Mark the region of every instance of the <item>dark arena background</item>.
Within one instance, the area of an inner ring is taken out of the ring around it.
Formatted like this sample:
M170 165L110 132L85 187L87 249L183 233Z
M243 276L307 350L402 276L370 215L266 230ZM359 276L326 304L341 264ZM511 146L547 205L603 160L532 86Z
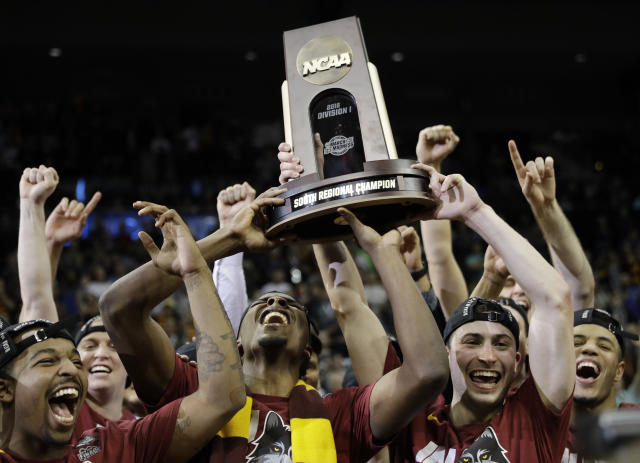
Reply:
M247 180L259 192L278 183L277 147L283 136L280 86L285 77L282 31L355 15L360 17L370 61L377 65L400 157L415 157L416 136L422 128L439 123L452 125L462 141L443 167L445 173L460 172L477 188L486 202L548 256L544 243L513 172L506 141L515 139L525 160L541 155L554 155L558 197L589 256L596 280L596 306L608 307L634 331L640 326L640 189L637 182L640 169L640 4L629 2L419 2L311 1L297 2L4 2L0 9L0 185L2 189L0 313L15 318L20 306L16 259L18 223L18 182L23 168L43 164L56 167L62 182L46 206L49 212L63 195L87 201L97 189L104 194L81 239L65 249L57 277L56 297L62 314L96 314L98 297L108 284L148 259L135 234L141 229L153 230L152 220L140 220L130 205L138 198L166 204L184 215L198 238L217 229L216 198L221 188ZM325 343L322 365L323 388L331 390L339 385L349 360L308 246L281 247L269 255L245 255L245 268L250 299L267 286L290 291L311 308ZM471 288L482 273L485 243L463 226L454 223L454 251ZM191 338L192 327L184 295L177 294L154 311L177 346ZM392 332L387 299L367 256L361 250L357 256L371 305Z

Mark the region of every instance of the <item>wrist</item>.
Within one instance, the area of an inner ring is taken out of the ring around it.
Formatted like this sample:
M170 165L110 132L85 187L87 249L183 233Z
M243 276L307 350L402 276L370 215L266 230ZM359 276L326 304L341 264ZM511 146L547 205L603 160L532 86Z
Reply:
M191 282L205 278L211 278L211 272L203 258L198 267L190 271L185 273L182 278L185 284Z
M418 272L423 270L426 266L425 262L421 259L412 259L411 263L405 260L405 263L407 267L410 272Z
M438 162L425 163L428 165L432 167L439 173L441 173L441 161L436 161Z
M46 237L46 242L47 246L50 251L56 251L63 248L64 247L64 243L63 242L59 242L57 241L53 238Z
M464 214L460 219L466 225L475 230L476 226L482 223L482 222L489 214L495 213L491 207L485 203L481 201L479 205L468 210Z
M410 271L410 273L414 281L418 281L428 273L427 268L423 266L420 270Z
M537 204L530 203L531 208L533 213L535 217L543 218L556 212L560 206L555 198L549 201L544 201L541 203L535 203Z

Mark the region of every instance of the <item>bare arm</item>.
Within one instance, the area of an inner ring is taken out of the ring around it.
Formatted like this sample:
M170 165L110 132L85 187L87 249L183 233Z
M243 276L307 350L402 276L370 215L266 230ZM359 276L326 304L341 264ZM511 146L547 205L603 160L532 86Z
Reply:
M139 237L159 270L178 276L185 283L196 332L196 345L198 360L198 377L199 385L197 391L183 399L180 406L172 440L168 452L167 461L187 461L221 429L245 403L245 391L240 359L233 330L215 290L208 267L186 225L175 211L169 210L159 216L156 224L162 231L164 242L160 251L149 235L141 231Z
M354 261L344 242L314 244L313 248L317 263L332 307L344 337L352 362L355 375L359 384L370 384L382 376L388 345L388 339L380 321L368 306L361 277Z
M575 359L572 339L573 321L569 288L555 269L521 236L505 222L488 206L480 200L475 190L459 175L442 176L428 166L415 166L431 173L431 190L440 195L442 205L436 217L460 219L489 243L502 258L514 277L527 293L535 309L530 323L529 338L529 356L531 371L544 403L553 410L558 411L562 409L572 393L575 381Z
M368 306L361 277L356 265L344 242L313 244L314 254L333 310L345 340L351 358L355 376L359 384L369 384L382 376L388 345L388 339L381 323ZM281 171L280 182L284 184L289 180L298 177L304 170L299 158L296 157L288 144L280 143L278 156ZM318 148L318 135L314 139ZM321 165L317 170L322 171Z
M538 157L533 161L529 161L524 165L514 141L509 141L509 148L511 159L524 195L531 207L532 211L549 247L554 265L569 285L571 290L572 303L575 310L593 306L595 283L592 270L584 251L574 230L561 208L556 199L556 187L553 157L544 158Z
M380 440L385 440L393 436L398 430L407 425L416 414L439 395L445 385L449 373L447 356L444 344L432 315L408 271L400 253L400 233L395 229L382 237L371 228L364 225L348 210L342 208L338 210L349 223L360 245L368 252L374 263L387 292L393 311L394 323L404 358L403 364L398 368L384 375L374 386L370 398L370 422L373 435Z
M468 297L468 290L461 270L453 254L452 244L451 223L447 219L437 221L421 221L421 228L422 238L428 265L430 280L440 301L446 318L464 300ZM440 173L442 162L452 153L459 142L459 138L450 126L438 125L421 130L419 135L416 150L419 162L430 165Z
M20 220L18 246L18 265L21 295L23 304L19 317L19 322L41 318L57 322L58 316L53 296L51 271L44 230L45 226L44 203L57 186L58 176L55 169L42 166L38 168L29 168L25 169L20 181Z
M100 298L100 311L103 321L120 356L136 387L137 392L141 399L149 403L155 403L160 399L174 374L175 350L165 332L150 316L152 308L174 292L182 283L181 279L160 270L152 262L148 262L115 282ZM281 204L282 200L274 197L286 190L280 189L270 189L235 216L230 227L221 229L199 241L198 246L205 260L210 264L217 259L249 249L256 250L272 248L275 244L265 238L262 230L253 220L259 215L261 207L270 204ZM168 210L165 206L144 202L138 202L134 204L139 210L139 214L157 217Z

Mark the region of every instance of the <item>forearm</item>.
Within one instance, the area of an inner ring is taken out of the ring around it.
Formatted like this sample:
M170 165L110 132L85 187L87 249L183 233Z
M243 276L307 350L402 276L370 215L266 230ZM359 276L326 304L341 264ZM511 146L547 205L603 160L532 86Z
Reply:
M499 275L488 273L485 271L477 284L471 294L471 297L488 298L494 299L498 297L504 286L506 279Z
M372 383L382 376L388 343L388 339L384 329L376 316L367 305L362 280L350 253L344 242L313 244L314 253L335 315L344 337L358 383L363 384Z
M184 279L196 333L196 349L198 361L199 395L206 401L224 409L231 410L244 403L244 382L242 374L241 363L232 326L225 312L209 274L208 267L203 267L201 271L189 276Z
M343 241L317 244L313 245L314 255L324 283L326 288L343 285L353 290L359 295L362 302L367 303L364 287L359 271L347 247Z
M47 247L49 256L51 271L52 283L55 279L61 256L65 244L54 242L50 240L47 240Z
M417 412L433 401L444 388L449 374L447 354L443 341L432 314L411 278L397 250L386 248L377 248L370 253L389 297L393 312L394 324L403 355L403 362L400 367L385 374L375 385L372 391L370 401L370 421L373 434L377 439L387 439L396 434L397 430L407 425Z
M549 246L554 265L571 288L573 307L577 310L587 307L592 307L594 299L594 291L595 283L592 270L585 253L574 230L559 204L554 200L551 204L539 207L532 207L535 218Z
M429 276L435 292L441 302L444 312L447 317L460 303L468 297L468 291L464 277L453 253L452 244L451 224L449 220L430 220L421 222L422 237L429 270Z
M25 199L20 200L20 219L18 249L18 264L20 288L23 305L18 320L23 321L39 318L57 321L58 317L53 297L52 282L48 250L46 244L44 230L45 223L44 208L42 204L37 204Z
M552 301L563 301L567 290L567 286L558 273L535 249L532 245L498 216L490 206L484 204L467 215L464 222L490 244L501 257L514 278L522 287L538 310L552 305Z
M232 326L223 308L212 281L209 269L203 265L200 271L190 274L184 278L196 332L196 349L198 361L198 390L185 398L181 402L167 461L186 461L211 439L233 416L244 405L246 398L241 366Z
M429 382L432 378L436 383L448 375L448 364L446 351L439 330L431 312L411 277L399 254L395 249L380 247L370 253L390 301L393 313L394 324L399 343L403 353L403 368L407 369L411 376Z

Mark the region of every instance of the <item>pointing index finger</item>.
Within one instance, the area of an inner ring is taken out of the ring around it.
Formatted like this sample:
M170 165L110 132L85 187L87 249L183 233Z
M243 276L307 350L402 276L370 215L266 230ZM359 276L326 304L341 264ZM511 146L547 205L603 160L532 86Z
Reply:
M526 175L526 170L521 158L521 157L516 144L514 140L509 140L508 145L510 155L514 169L519 180L521 182L523 181Z

